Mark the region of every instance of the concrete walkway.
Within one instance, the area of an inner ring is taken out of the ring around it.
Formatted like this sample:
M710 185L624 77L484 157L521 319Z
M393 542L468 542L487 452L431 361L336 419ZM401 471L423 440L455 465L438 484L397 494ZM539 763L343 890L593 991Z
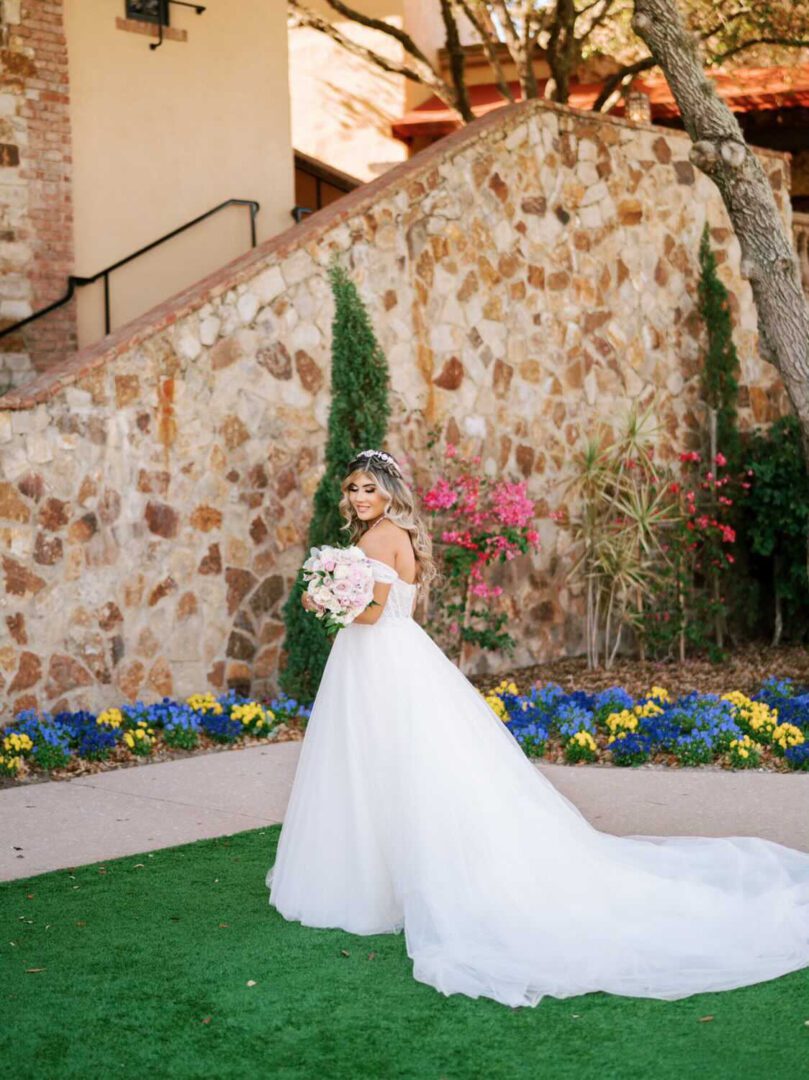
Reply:
M199 755L174 761L123 768L66 781L29 784L0 791L0 880L8 880L271 825L283 820L301 743L288 742ZM693 769L574 767L543 765L540 770L601 830L623 835L756 835L809 852L809 774L748 773Z

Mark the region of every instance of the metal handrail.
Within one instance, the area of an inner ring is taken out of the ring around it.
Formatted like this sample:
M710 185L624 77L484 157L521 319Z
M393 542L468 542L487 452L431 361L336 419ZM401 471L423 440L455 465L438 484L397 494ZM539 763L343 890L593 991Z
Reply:
M70 301L75 293L76 288L94 283L103 277L104 287L105 334L109 334L111 329L109 276L112 272L214 214L232 205L248 206L250 214L251 247L256 247L256 216L260 209L260 205L257 201L232 198L225 201L120 260L89 277L69 275L67 291L63 297L23 319L0 331L0 339L17 331L26 325L40 318Z

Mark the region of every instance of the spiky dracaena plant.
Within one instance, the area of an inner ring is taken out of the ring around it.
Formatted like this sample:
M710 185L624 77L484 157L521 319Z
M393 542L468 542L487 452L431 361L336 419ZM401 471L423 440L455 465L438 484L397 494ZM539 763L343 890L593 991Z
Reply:
M348 462L360 449L380 447L384 444L390 412L388 397L389 371L385 357L375 338L368 314L355 286L344 269L335 264L329 272L335 307L332 329L331 400L325 454L325 469L315 494L307 541L308 547L326 544L341 546L345 541L339 509L340 487ZM280 679L282 689L299 700L310 701L314 699L330 649L330 641L321 623L301 606L300 591L297 586L291 592L284 607L286 660Z
M664 538L678 517L678 510L652 460L651 449L655 429L650 425L652 410L641 414L633 407L618 438L606 444L591 439L576 459L576 473L566 489L565 504L578 506L578 516L570 522L580 552L570 572L583 576L586 587L586 643L589 668L597 667L603 657L605 667L611 667L621 644L624 627L638 627L642 622L645 600L652 594L665 560Z

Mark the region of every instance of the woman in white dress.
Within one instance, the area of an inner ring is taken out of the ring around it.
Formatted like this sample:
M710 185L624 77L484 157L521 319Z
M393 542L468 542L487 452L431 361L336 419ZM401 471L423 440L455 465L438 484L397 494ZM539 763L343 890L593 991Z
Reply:
M274 865L267 874L271 903L288 920L365 935L403 931L415 978L448 995L486 996L511 1006L536 1005L545 994L561 998L593 991L665 999L753 984L809 965L809 855L757 837L616 837L596 830L535 768L481 696L411 616L417 588L434 573L428 535L393 457L378 451L365 451L349 464L341 504L350 542L357 542L374 565L376 603L336 635L306 731Z

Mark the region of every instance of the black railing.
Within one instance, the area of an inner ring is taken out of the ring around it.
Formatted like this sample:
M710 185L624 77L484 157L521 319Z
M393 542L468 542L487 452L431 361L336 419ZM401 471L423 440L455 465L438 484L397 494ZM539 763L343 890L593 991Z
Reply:
M90 277L69 275L67 291L64 296L42 309L0 331L0 339L17 331L25 326L69 302L74 295L77 287L93 284L103 277L104 295L105 335L111 333L110 284L109 278L111 273L116 270L216 213L232 205L246 206L250 210L251 247L256 247L256 217L261 205L254 200L233 199L227 200Z

